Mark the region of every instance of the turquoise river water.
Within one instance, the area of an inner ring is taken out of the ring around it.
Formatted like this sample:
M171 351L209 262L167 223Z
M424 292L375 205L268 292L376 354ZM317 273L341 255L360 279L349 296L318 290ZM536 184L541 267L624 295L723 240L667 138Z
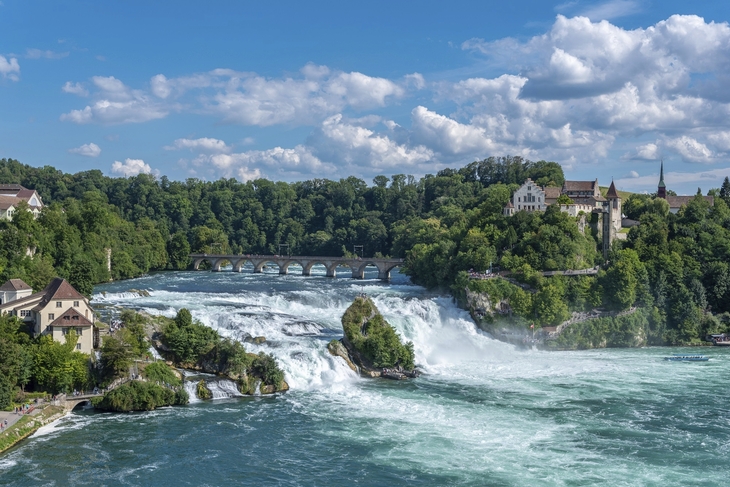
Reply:
M712 359L705 363L668 363L661 357L680 350L659 348L557 352L525 351L497 341L477 330L467 314L454 306L450 298L431 294L396 273L389 285L370 279L258 275L245 268L243 273L171 272L97 287L93 303L99 307L130 307L171 316L181 307L188 307L196 318L227 336L264 335L267 343L247 346L248 350L272 352L283 367L292 391L276 396L237 397L222 390L217 399L143 413L113 414L80 409L41 430L0 458L0 486L210 486L233 485L318 486L468 485L473 486L720 486L729 484L730 417L726 384L730 370L730 350L702 349ZM339 319L356 294L365 291L404 338L414 342L417 360L425 374L416 380L399 382L358 378L342 361L326 352L327 342L342 335ZM140 297L129 289L148 289L150 297Z

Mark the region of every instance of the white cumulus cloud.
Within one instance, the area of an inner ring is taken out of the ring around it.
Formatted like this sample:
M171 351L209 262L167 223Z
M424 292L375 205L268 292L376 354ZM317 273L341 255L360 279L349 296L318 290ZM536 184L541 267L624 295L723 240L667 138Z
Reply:
M84 144L79 147L75 148L69 149L68 153L76 154L89 157L98 157L101 153L101 148L93 142L88 144Z
M4 77L15 81L19 80L20 68L17 58L12 57L8 59L4 56L0 55L0 73Z
M149 174L152 172L152 168L141 159L133 159L127 158L124 163L116 160L112 165L112 173L127 177L135 176L142 173Z
M144 122L165 117L173 107L161 104L141 90L133 90L114 77L105 77L97 76L92 78L92 82L97 90L94 95L95 100L93 104L89 105L82 109L73 110L60 116L61 120L81 124L93 123L112 124ZM76 85L69 85L72 90Z
M268 126L279 124L317 125L325 118L348 108L357 111L368 110L383 107L426 85L423 77L417 73L407 75L398 80L369 76L359 72L341 72L322 66L308 64L302 68L297 76L269 78L252 73L223 69L173 78L160 74L151 77L148 88L132 89L115 77L92 77L94 103L62 115L61 119L78 123L127 123L142 122L167 116L170 112L183 110L211 114L226 121L245 125ZM69 82L68 89L75 93L80 91L80 86Z
M623 155L622 159L626 160L647 161L655 161L660 159L661 155L660 149L657 143L648 143L636 147L634 151L629 152Z
M60 59L68 56L70 52L59 52L48 50L43 50L35 48L27 48L25 57L29 59L42 59L40 58L49 59Z
M188 149L192 151L198 151L214 153L227 153L231 151L231 147L227 145L224 141L218 139L204 137L206 138L190 139L184 138L176 139L171 146L165 146L164 150L175 150Z
M685 162L698 163L710 163L715 162L715 155L712 150L708 148L705 144L689 136L682 136L678 138L667 140L665 145L680 155Z
M69 81L67 81L62 88L62 91L66 93L79 95L80 96L88 96L89 92L81 83L72 83Z

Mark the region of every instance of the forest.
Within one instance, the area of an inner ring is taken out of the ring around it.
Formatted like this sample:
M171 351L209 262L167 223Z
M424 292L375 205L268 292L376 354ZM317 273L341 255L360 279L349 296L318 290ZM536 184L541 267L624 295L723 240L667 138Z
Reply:
M448 291L460 300L469 282L466 270L483 271L491 266L509 272L529 290L509 285L489 290L509 298L514 313L524 324L555 325L575 311L599 308L618 311L645 308L651 344L675 344L696 341L709 332L727 331L730 324L730 180L707 194L715 196L713 205L698 197L676 214L670 213L666 202L651 195L633 194L623 201L623 213L641 223L629 231L626 240L615 242L606 265L603 261L599 239L590 226L581 233L575 219L551 206L543 213L519 212L510 218L501 214L512 193L528 177L544 186L561 186L565 178L560 164L544 161L533 162L519 157L492 157L455 169L445 169L418 179L410 175L376 176L370 184L353 176L337 181L319 179L290 183L258 180L242 183L233 179L176 181L144 174L128 178L109 178L97 170L68 174L49 166L35 168L11 159L0 159L0 183L16 183L37 190L47 205L36 221L26 212L17 212L13 221L0 221L0 279L20 278L40 290L57 274L68 279L81 292L89 296L95 283L140 276L151 271L189 268L189 252L278 253L282 243L292 255L348 255L357 244L364 247L364 257L381 255L406 258L405 271L417 285ZM581 269L601 265L598 276L543 278L538 272L559 269ZM107 267L107 249L111 249L111 273Z

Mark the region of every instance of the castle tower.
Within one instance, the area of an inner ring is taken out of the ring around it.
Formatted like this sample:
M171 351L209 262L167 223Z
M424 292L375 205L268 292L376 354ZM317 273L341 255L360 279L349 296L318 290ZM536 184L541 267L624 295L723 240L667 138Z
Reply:
M608 255L612 244L621 228L622 215L621 210L621 199L618 194L613 181L606 195L606 200L603 205L601 213L602 240L603 254L604 260L608 260Z
M666 186L664 182L663 171L663 160L661 161L660 174L660 180L658 186L657 197L659 198L666 199Z
M613 180L606 195L609 205L609 210L610 218L613 229L614 232L618 233L622 227L622 216L621 199L617 192Z

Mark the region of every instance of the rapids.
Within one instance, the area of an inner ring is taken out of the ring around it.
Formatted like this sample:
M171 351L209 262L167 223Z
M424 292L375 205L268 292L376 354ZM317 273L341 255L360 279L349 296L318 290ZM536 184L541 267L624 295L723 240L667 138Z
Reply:
M243 273L171 272L96 287L93 303L97 308L131 307L172 317L180 307L188 307L196 319L226 335L242 340L247 336L266 336L263 345L245 344L248 351L274 353L292 390L282 395L237 398L226 381L208 381L216 401L192 400L190 405L145 413L117 414L78 410L28 439L0 460L0 485L352 485L611 485L725 485L727 475L723 464L730 449L730 417L724 385L730 366L727 350L703 349L712 359L706 363L665 363L661 357L677 350L659 348L570 352L521 351L477 331L468 314L454 306L450 297L431 294L395 272L391 284L380 283L371 272L365 280L254 273L245 268ZM360 378L326 350L326 343L342 335L339 319L356 294L366 292L403 337L414 342L416 361L425 374L416 380L396 382ZM149 298L127 291L142 288L150 291Z

